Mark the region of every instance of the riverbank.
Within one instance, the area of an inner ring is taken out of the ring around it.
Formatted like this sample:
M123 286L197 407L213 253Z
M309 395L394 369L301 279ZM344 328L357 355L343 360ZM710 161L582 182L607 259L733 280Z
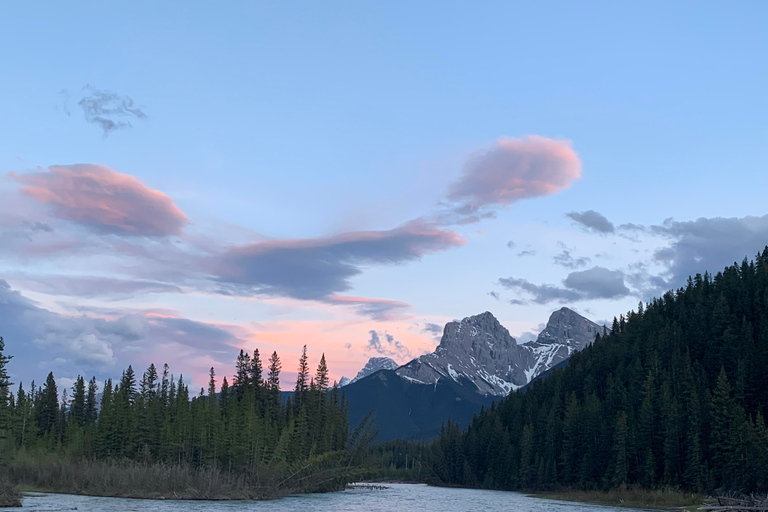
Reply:
M22 507L21 501L22 495L16 487L4 482L0 482L0 507Z
M706 496L698 494L686 493L672 488L652 490L633 488L618 488L608 491L569 491L532 493L531 496L536 498L578 502L617 507L654 509L660 510L683 509L695 510L705 503Z

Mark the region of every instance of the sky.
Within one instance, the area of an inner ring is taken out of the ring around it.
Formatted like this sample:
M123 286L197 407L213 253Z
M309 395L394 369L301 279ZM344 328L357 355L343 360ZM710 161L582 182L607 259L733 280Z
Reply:
M303 345L314 368L324 352L333 378L355 375L371 356L388 356L402 363L434 349L446 322L490 310L520 343L535 337L552 311L565 305L601 323L686 282L688 275L717 270L757 253L768 244L768 4L764 2L350 2L138 2L22 3L3 5L0 17L0 250L0 332L13 359L8 368L15 382L42 381L50 370L65 388L78 376L116 379L130 363L140 374L151 363L164 364L201 388L211 367L231 378L239 349L279 354L283 364L282 387L290 389Z

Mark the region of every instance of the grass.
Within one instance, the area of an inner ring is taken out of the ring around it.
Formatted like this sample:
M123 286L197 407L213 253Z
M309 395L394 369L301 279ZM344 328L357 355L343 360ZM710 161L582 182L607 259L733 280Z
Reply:
M21 507L21 494L16 487L4 481L0 481L0 507Z
M704 503L705 496L698 494L686 493L673 488L667 488L652 490L631 487L629 488L616 488L609 491L580 491L576 490L568 491L540 493L532 494L533 497L566 501L581 502L622 507L668 510L674 508L680 508L684 507L689 510L695 510Z

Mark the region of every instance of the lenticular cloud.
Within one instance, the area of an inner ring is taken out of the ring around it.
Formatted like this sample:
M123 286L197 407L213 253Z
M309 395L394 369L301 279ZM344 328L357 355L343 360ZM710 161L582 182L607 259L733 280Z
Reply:
M23 174L10 173L11 177L23 185L21 192L39 202L50 206L54 216L81 224L97 231L136 236L163 236L180 234L188 219L167 194L148 187L132 176L117 172L105 166L93 164L53 165L39 172Z
M457 212L467 214L478 211L485 207L504 206L524 199L551 195L569 187L572 182L581 177L581 164L577 154L572 148L570 141L553 139L533 135L520 138L500 138L492 146L473 155L465 164L461 178L449 188L447 199L452 202L458 203Z

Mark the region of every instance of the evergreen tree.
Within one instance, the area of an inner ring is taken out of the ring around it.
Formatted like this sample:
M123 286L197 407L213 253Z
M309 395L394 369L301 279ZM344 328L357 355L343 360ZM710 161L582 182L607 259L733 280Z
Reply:
M72 389L72 401L69 416L74 424L79 427L83 427L86 423L85 408L86 397L85 382L82 376L78 375L75 383Z
M11 382L7 370L7 363L11 360L11 356L5 355L4 352L5 345L2 337L0 337L0 463L2 463L3 454L8 453L5 444L10 431L11 414L10 399L11 396L10 391ZM22 397L21 386L19 396Z
M38 426L41 434L48 434L55 430L58 421L59 413L59 400L57 386L52 372L50 372L40 393L38 406L36 406Z
M316 375L315 384L319 392L324 395L328 389L329 383L328 369L324 353L323 352L318 366Z
M93 378L89 381L87 395L85 400L84 419L86 425L91 425L95 424L97 416L97 396L98 388L96 378L92 377Z

